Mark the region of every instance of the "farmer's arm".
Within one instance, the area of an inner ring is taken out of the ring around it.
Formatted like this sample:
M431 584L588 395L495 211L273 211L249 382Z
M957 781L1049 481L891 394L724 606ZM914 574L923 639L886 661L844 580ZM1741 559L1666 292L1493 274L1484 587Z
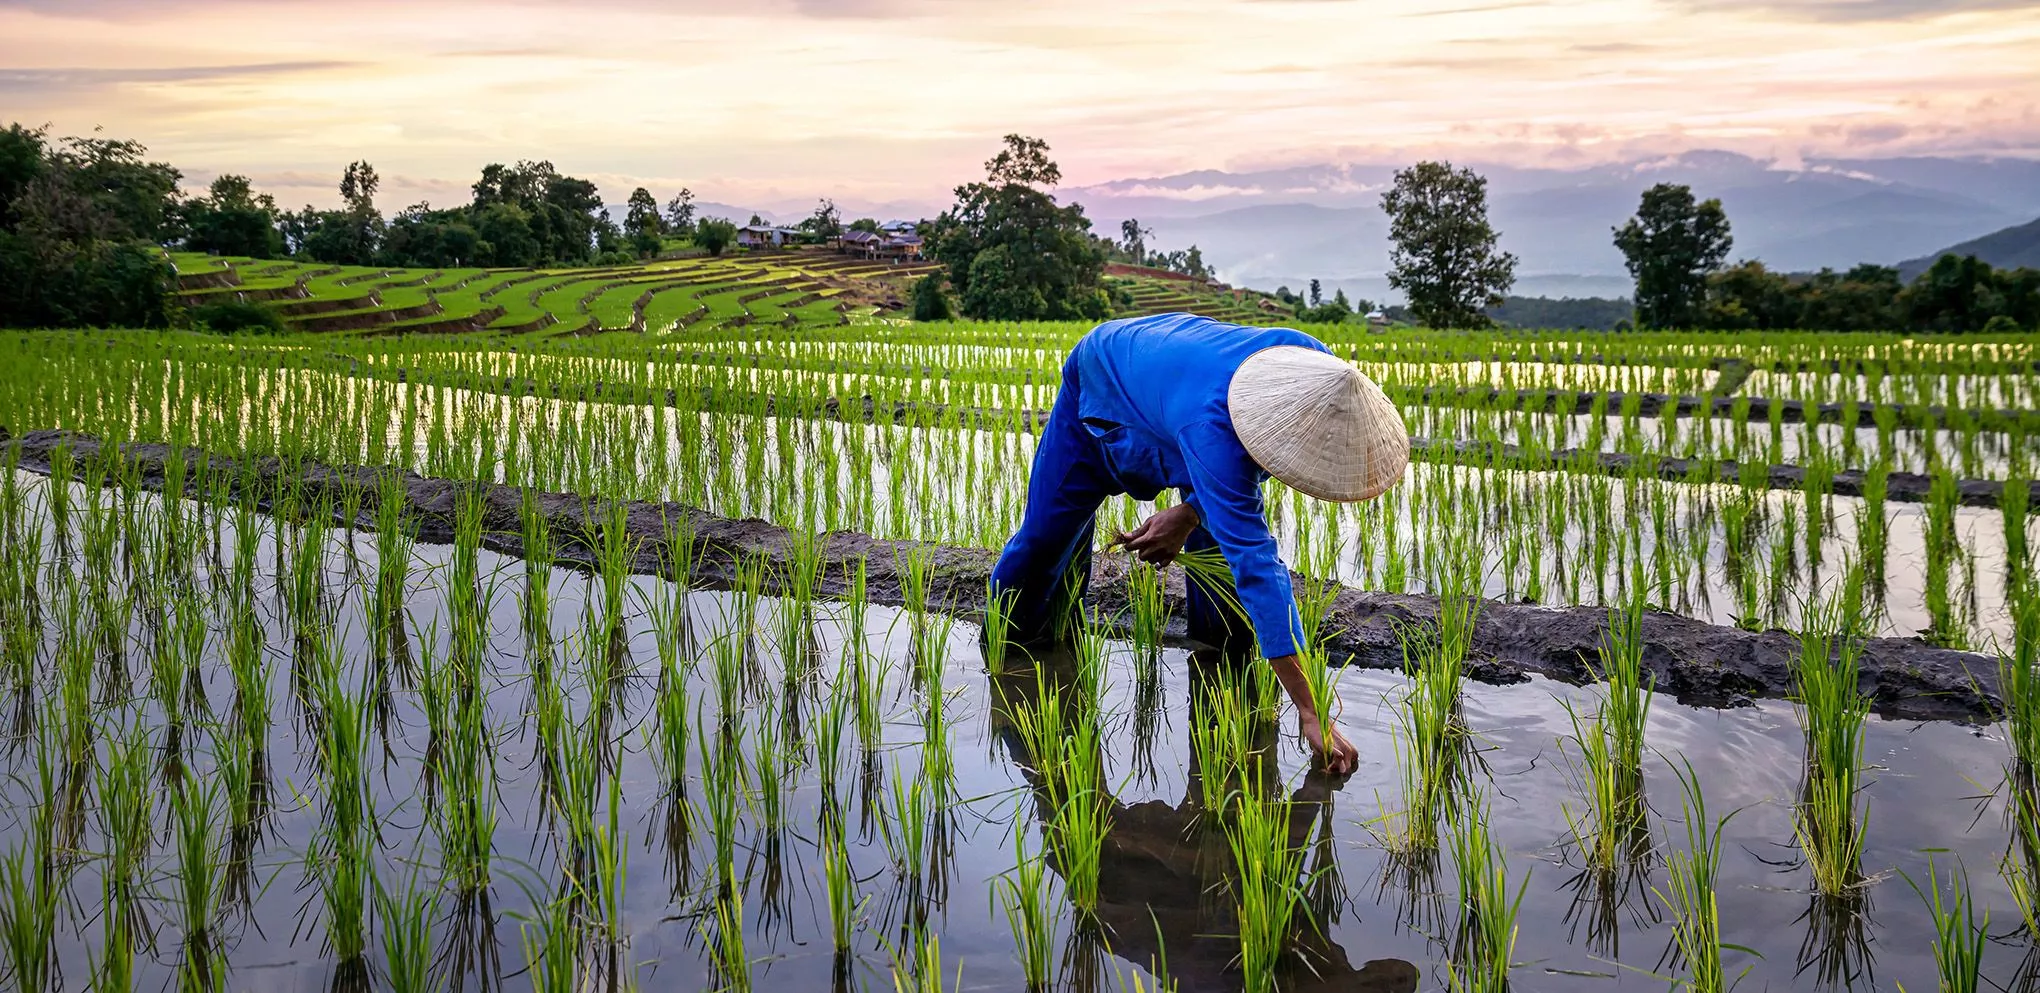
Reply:
M1262 651L1297 709L1301 728L1330 771L1344 774L1357 765L1357 750L1335 730L1329 742L1323 740L1317 708L1297 657L1301 626L1288 573L1266 521L1257 480L1259 470L1231 432L1206 421L1185 430L1179 440L1190 482L1185 500L1215 540L1234 576L1238 599L1253 626Z

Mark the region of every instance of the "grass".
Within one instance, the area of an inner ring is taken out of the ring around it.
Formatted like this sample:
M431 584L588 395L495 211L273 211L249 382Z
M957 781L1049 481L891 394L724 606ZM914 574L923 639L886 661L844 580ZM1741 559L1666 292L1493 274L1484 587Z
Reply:
M1050 900L1046 880L1046 862L1042 856L1030 853L1024 831L1015 830L1016 865L993 880L992 894L1009 925L1026 986L1031 990L1043 990L1050 987L1056 968L1055 939L1059 921L1056 905Z
M1506 855L1494 842L1489 831L1490 811L1486 797L1470 796L1451 816L1447 833L1454 866L1460 916L1456 934L1456 948L1447 968L1448 988L1465 993L1501 993L1508 990L1518 932L1517 921L1529 881L1527 873L1511 896L1509 889L1509 870Z

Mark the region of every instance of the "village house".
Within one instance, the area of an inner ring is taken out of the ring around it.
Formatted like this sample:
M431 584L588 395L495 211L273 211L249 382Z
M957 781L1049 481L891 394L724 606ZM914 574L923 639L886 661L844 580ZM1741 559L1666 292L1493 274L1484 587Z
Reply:
M742 247L751 249L783 247L802 238L804 233L796 229L765 225L746 225L738 229L737 244Z

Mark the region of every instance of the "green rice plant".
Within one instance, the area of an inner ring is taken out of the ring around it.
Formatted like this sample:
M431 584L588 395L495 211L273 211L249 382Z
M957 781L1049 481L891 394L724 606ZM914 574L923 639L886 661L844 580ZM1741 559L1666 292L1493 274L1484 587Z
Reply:
M1303 847L1290 841L1290 801L1267 798L1258 787L1241 791L1232 819L1226 826L1226 836L1234 857L1235 875L1231 883L1239 926L1240 960L1244 988L1251 993L1268 993L1276 988L1277 964L1291 943L1306 896Z
M891 971L894 993L942 993L945 988L939 939L939 934L930 929L916 929L912 945L903 956L898 948L893 949L894 961ZM955 989L962 989L960 961L951 986Z
M986 672L995 677L1004 675L1011 628L1011 618L1018 592L987 587L982 643Z
M686 678L674 659L662 660L660 678L653 700L653 721L646 731L649 747L664 779L668 796L684 801L689 767L692 705Z
M175 900L183 930L186 962L209 968L222 897L220 846L217 825L218 790L215 784L186 775L170 793L170 802L176 863Z
M716 858L715 864L726 867L733 864L738 811L743 785L741 768L734 744L727 735L717 734L711 743L706 726L697 715L696 731L701 759L702 795L701 805L709 825Z
M561 898L548 903L538 911L538 917L520 924L527 968L534 993L580 993L585 979L580 966L580 940L579 929L571 898Z
M372 859L373 845L368 841L366 824L349 829L329 828L316 856L321 896L325 911L325 931L331 951L344 968L362 963L367 950L367 930L372 906L370 902L376 883Z
M600 527L584 537L594 555L601 593L598 619L601 644L613 671L619 671L628 661L628 653L623 643L625 610L628 598L630 567L635 562L641 541L629 531L628 505L618 500L609 500Z
M795 528L788 531L784 566L778 579L782 599L778 634L779 650L791 678L804 678L812 671L815 652L813 626L816 592L821 580L826 539L820 534L801 528Z
M2030 778L2035 770L2040 770L2040 591L2029 585L2015 585L2007 589L2007 607L2013 623L2009 651L1999 648L1999 689L2008 741L2016 768Z
M815 725L814 755L825 808L833 809L837 799L837 790L844 763L844 746L847 735L851 733L850 725L857 691L852 682L852 674L841 670L830 679L826 698L822 700L819 718Z
M1716 821L1710 821L1700 784L1689 763L1674 768L1683 789L1683 819L1686 849L1672 852L1667 861L1668 875L1666 887L1654 890L1674 918L1673 947L1686 975L1676 981L1679 987L1699 993L1724 993L1733 987L1723 964L1723 951L1732 950L1754 955L1752 950L1723 942L1716 888L1720 870L1724 830L1737 812L1733 811Z
M1198 789L1200 815L1213 825L1221 821L1231 802L1245 757L1235 745L1248 736L1240 730L1248 720L1247 709L1231 676L1222 668L1218 677L1196 685L1197 705L1193 707L1189 728Z
M1795 702L1806 737L1806 769L1804 790L1795 820L1797 837L1818 891L1831 898L1850 894L1859 883L1865 829L1858 814L1864 728L1870 703L1860 689L1859 662L1863 639L1859 630L1858 571L1852 568L1841 598L1807 606L1799 653L1794 662Z
M1134 562L1129 565L1126 577L1128 604L1132 617L1132 638L1136 647L1143 652L1151 654L1159 651L1164 628L1167 621L1166 607L1163 598L1161 568Z
M904 880L919 879L927 869L930 843L930 790L925 775L906 776L895 762L887 779L887 818L882 822L885 845L893 863L896 875Z
M1459 806L1449 819L1448 838L1454 866L1460 914L1455 952L1448 962L1448 988L1471 993L1501 993L1509 988L1509 980L1518 928L1516 922L1529 879L1527 874L1510 896L1507 857L1492 839L1489 830L1489 807L1485 796L1475 795Z
M391 993L431 993L441 988L435 962L436 928L440 915L440 890L435 886L421 886L414 868L401 893L393 893L374 877L374 903L384 960L383 976Z
M839 956L851 949L854 933L866 901L857 891L858 882L848 847L840 814L829 813L826 807L820 823L819 848L823 864L827 904L829 909L832 946Z
M751 961L748 955L743 928L744 910L744 888L736 884L732 874L734 870L725 863L722 872L722 883L715 901L712 918L704 920L700 926L704 939L710 947L710 958L722 990L728 993L748 993L752 987Z
M22 841L0 854L0 899L0 943L4 945L11 987L26 993L39 993L52 988L56 978L55 945L61 890L48 852L35 850L28 841Z
M1945 889L1930 856L1925 888L1908 876L1907 882L1927 905L1934 927L1933 951L1940 993L1975 993L1982 988L1982 963L1984 948L1990 938L1988 934L1989 914L1987 908L1979 916L1971 894L1966 872L1959 870L1949 874Z
M782 722L765 713L753 722L754 734L750 753L751 766L749 780L755 788L752 794L752 809L758 814L762 830L769 834L776 834L785 826L785 780L789 755Z
M1015 827L1016 866L993 879L993 895L1008 921L1027 988L1031 990L1046 990L1051 983L1056 964L1054 937L1059 928L1060 915L1049 897L1046 881L1046 859L1028 851L1025 831Z

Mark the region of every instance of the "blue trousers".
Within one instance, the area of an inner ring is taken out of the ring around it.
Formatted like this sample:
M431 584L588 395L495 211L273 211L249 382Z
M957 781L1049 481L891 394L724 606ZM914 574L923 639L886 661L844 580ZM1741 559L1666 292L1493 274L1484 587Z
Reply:
M1008 637L1021 643L1063 639L1071 632L1070 623L1089 586L1098 509L1107 497L1126 492L1113 477L1099 444L1080 419L1075 362L1066 363L1063 382L1035 453L1022 524L1005 547L991 577L992 593L1011 595ZM1190 638L1230 652L1251 648L1254 636L1247 618L1197 582L1187 583L1187 616ZM1216 541L1201 524L1185 542L1185 551L1216 548Z

